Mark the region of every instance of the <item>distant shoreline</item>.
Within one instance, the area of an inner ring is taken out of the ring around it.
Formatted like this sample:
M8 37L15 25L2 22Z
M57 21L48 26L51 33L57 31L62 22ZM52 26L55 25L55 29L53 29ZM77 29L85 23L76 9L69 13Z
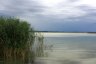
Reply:
M74 32L76 31L72 32L62 31L33 31L36 32L40 32L51 33L85 33L96 34L96 32Z

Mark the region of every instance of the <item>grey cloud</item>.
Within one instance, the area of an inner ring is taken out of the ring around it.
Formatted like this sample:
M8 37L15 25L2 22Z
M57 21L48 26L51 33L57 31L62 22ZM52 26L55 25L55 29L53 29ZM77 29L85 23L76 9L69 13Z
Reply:
M83 5L85 6L81 5L83 6L78 6L78 8L82 9L82 10L87 12L88 13L96 13L96 9L88 6Z
M85 6L86 7L82 6L78 6L77 8L86 12L88 13L84 16L76 17L70 16L72 17L65 19L67 18L58 18L58 15L56 18L56 15L44 15L40 14L45 11L44 10L48 7L46 7L41 4L36 0L14 0L16 1L10 0L5 0L7 1L1 0L0 3L0 15L3 16L1 15L8 16L20 16L18 17L23 18L27 20L28 18L28 22L30 22L36 29L41 30L61 31L77 31L75 30L80 31L95 31L94 29L96 28L95 24L94 26L91 26L91 24L87 22L96 22L96 10L93 8ZM75 2L78 0L68 0L71 2ZM61 16L63 17L62 14Z
M96 9L88 6L81 6L77 7L80 8L87 13L85 16L82 16L78 18L81 19L86 20L91 22L95 21L96 23Z
M0 10L3 15L4 12L4 16L6 13L6 15L19 16L24 16L22 17L26 16L29 17L27 16L31 17L29 16L34 15L37 16L35 15L39 16L38 15L49 17L52 18L56 17L57 19L58 15L46 15L46 12L45 15L42 15L42 14L47 7L45 7L36 0L18 0L12 1L14 0L10 0L8 1L7 1L6 5L5 3L1 4L5 7L5 10ZM69 17L73 17L74 16L70 16L71 12L70 10L69 14L67 13L65 13L66 17L69 16ZM60 14L59 17L63 16L61 17L65 17L64 14ZM70 2L77 1L79 0L69 0ZM5 2L2 0L1 0L1 1ZM79 8L78 7L78 9L79 9ZM66 11L67 11L67 10L66 9ZM74 11L73 10L73 12L74 12ZM78 15L77 14L77 16L78 16ZM75 17L76 17L76 16L75 15ZM61 15L61 16L60 16L60 15Z
M0 10L0 11L3 15L4 12L4 16L6 14L7 15L18 16L22 16L24 14L33 14L37 13L35 14L42 12L43 12L43 10L44 6L39 5L39 3L32 0L18 0L14 1L12 0L8 0L10 1L6 3L8 4L2 4L2 5L5 9L4 10ZM10 2L10 3L9 4L9 2Z

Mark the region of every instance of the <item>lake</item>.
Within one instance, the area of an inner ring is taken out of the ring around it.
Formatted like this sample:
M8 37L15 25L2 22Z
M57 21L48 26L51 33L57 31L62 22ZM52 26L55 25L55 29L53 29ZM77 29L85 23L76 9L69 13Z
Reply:
M45 49L45 53L46 52L48 56L44 57L38 57L35 62L37 63L35 64L96 64L96 34L88 33L41 33L43 34L45 38L44 39L44 45L48 46L49 44L49 48Z
M96 64L96 34L94 33L54 33L44 32L40 34L44 35L44 44L43 42L44 48L43 47L44 52L44 56L42 57L36 57L35 62L34 64ZM0 64L5 64L5 63L8 64L14 64L10 62L9 61L4 63L5 62L3 61L4 60L0 61ZM19 63L22 61L18 62L20 61L13 63L15 64L23 64L23 63ZM24 63L26 64L32 64L30 63ZM33 49L35 49L34 47Z

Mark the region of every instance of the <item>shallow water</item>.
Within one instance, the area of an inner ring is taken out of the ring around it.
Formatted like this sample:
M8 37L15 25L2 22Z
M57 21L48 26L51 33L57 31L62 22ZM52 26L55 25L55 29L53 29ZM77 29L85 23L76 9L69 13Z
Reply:
M60 33L62 34L58 33L53 34L55 33L43 33L45 37L44 41L45 45L53 45L51 51L48 51L48 57L45 57L37 58L36 63L38 64L42 63L40 64L96 64L96 34L92 34L80 33Z

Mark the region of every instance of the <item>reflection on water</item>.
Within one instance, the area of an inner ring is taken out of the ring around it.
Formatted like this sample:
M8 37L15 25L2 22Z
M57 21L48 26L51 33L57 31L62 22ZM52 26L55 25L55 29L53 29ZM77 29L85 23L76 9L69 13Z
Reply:
M37 63L35 64L96 64L96 34L92 34L80 33L73 33L75 34L71 33L67 34L69 33L60 33L62 34L58 33L60 34L56 33L54 34L52 33L48 33L44 34L45 36L44 43L48 45L53 45L52 50L52 51L45 50L48 51L48 57L45 57L37 58L35 62Z

